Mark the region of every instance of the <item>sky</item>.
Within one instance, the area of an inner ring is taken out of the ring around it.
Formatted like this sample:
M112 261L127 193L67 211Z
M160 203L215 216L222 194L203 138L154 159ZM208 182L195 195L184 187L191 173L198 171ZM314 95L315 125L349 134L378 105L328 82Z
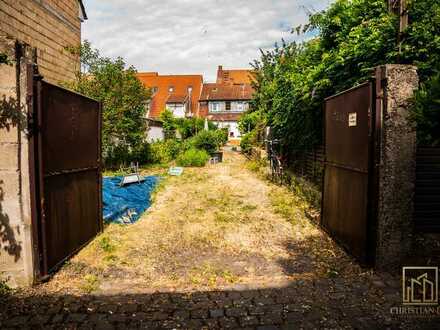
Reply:
M225 69L250 68L249 63L259 57L259 49L269 50L283 38L288 41L296 39L300 40L306 37L290 33L291 28L307 22L308 13L322 10L330 4L331 0L150 0L84 0L88 19L82 25L82 40L86 39L105 56L113 58L121 55L129 65L134 65L139 72L152 71L162 74L204 74L204 81L215 81L217 66L222 64Z

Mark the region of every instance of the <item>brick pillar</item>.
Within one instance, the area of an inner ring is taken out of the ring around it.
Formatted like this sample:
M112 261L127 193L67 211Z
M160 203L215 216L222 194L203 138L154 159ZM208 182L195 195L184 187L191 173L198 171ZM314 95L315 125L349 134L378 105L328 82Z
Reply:
M378 132L380 140L380 150L378 178L378 201L376 267L380 269L399 266L402 259L410 251L412 238L413 196L414 192L415 172L416 136L415 126L409 119L410 101L418 84L418 79L416 67L407 65L384 65L376 69L376 76L380 85L378 96L380 100L377 109L377 115L382 117L382 130Z

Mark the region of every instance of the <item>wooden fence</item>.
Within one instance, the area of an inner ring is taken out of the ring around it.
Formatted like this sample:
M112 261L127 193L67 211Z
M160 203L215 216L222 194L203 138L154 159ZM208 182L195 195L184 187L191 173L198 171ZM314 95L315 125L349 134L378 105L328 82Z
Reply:
M288 169L297 175L305 178L309 180L317 185L321 188L322 184L322 179L324 166L325 154L325 150L323 146L316 146L314 149L306 153L298 153L291 157L288 162Z

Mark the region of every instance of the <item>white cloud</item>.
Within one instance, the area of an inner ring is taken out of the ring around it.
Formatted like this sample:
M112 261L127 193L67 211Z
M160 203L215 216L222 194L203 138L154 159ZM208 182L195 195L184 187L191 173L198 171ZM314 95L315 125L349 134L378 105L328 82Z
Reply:
M289 28L307 22L307 10L320 10L328 6L331 0L207 0L85 0L85 6L89 18L83 25L83 39L87 39L106 56L114 57L121 56L140 71L156 71L162 74L203 74L206 82L215 79L216 67L221 64L226 68L249 68L249 63L259 56L259 48L271 47L282 38L290 40L296 36L289 34Z

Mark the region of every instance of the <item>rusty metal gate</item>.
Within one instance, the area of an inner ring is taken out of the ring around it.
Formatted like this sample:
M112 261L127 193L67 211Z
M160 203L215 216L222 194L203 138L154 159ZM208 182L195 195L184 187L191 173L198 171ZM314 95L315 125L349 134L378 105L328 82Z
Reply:
M373 259L374 229L374 208L372 195L374 190L374 183L372 179L374 170L373 166L375 109L373 101L373 83L368 82L361 85L326 99L325 104L325 150L326 150L321 224L330 235L363 263L370 263Z
M35 80L33 88L35 133L30 141L32 150L31 159L35 166L31 180L35 183L33 221L37 228L38 248L40 259L40 275L45 276L55 269L64 261L92 239L102 228L101 165L101 104L96 101L40 80Z

